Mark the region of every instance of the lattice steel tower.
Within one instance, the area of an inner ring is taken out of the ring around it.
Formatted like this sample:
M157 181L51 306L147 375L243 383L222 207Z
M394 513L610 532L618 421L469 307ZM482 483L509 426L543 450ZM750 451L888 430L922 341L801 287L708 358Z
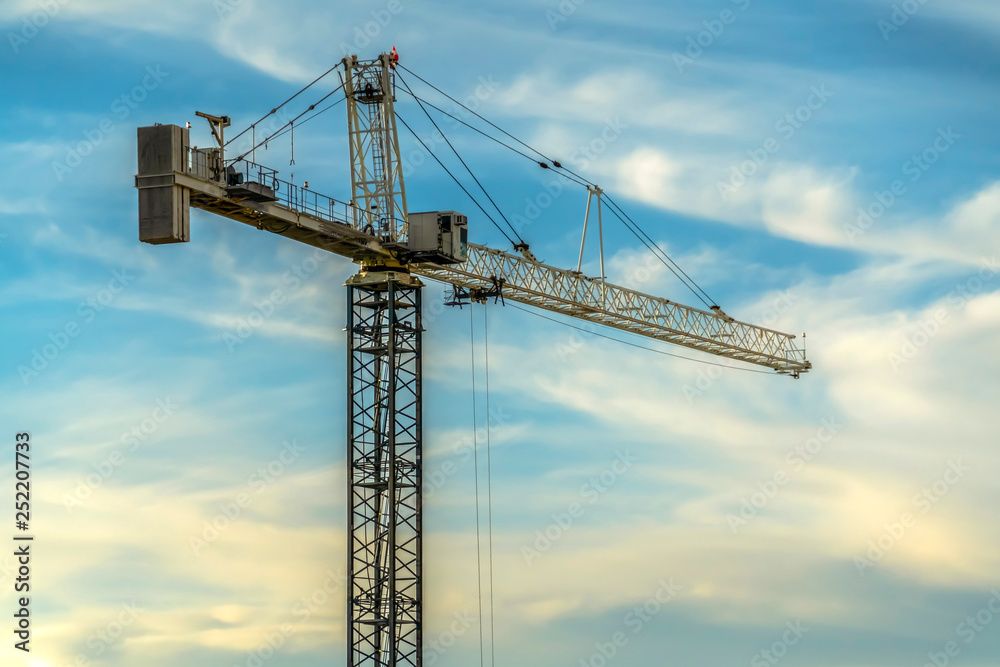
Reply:
M346 282L349 290L348 429L348 666L421 665L422 548L421 503L422 410L421 397L421 283L402 263L383 257L362 261L362 270ZM374 61L358 61L354 55L344 59L355 228L373 236L389 247L406 244L406 204L395 119L392 56L384 54Z

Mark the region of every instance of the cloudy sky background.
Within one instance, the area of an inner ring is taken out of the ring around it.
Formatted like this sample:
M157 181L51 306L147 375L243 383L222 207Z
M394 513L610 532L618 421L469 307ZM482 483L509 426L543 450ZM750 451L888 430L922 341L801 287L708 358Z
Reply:
M599 183L734 317L807 336L813 372L799 380L715 368L631 348L508 308L489 307L495 662L507 665L601 665L600 648L622 632L612 664L774 664L844 667L924 666L934 659L974 667L1000 664L1000 541L997 449L1000 175L995 111L1000 100L1000 7L984 0L933 3L745 1L428 3L56 0L14 0L0 5L0 71L6 88L0 143L3 346L0 415L9 441L18 430L33 434L33 637L30 657L3 643L3 664L55 667L74 665L247 665L282 644L266 664L302 667L344 663L345 421L344 282L353 265L334 256L311 270L314 250L195 210L191 243L156 248L138 243L134 182L136 126L191 121L193 143L211 143L196 110L229 115L240 130L350 52L369 58L396 45L406 66L460 99L476 99L485 116ZM442 312L443 286L426 289L425 476L440 473L426 497L426 665L473 665L479 653L470 319L483 383L483 309ZM545 262L569 268L575 262L586 191L566 186L537 218L531 205L553 187L550 174L472 133L449 133L508 215L533 219L521 233ZM345 199L349 177L342 106L296 130L295 178L330 196ZM697 303L619 224L605 220L610 278L674 300ZM412 167L407 182L411 210L456 209L469 213L473 240L504 249L505 242L434 164ZM287 298L247 340L231 349L225 340L275 288ZM537 539L575 501L586 510L549 546ZM627 453L635 462L596 498L589 483ZM13 558L0 556L3 613L14 613ZM289 176L287 136L257 158ZM218 535L205 530L243 493L251 501ZM414 104L402 101L399 112L427 138L432 131ZM668 603L651 603L664 581L678 587ZM614 138L590 158L582 153L603 133ZM13 503L10 453L1 497ZM742 164L765 149L767 160L754 170ZM418 156L416 141L402 134L403 152ZM477 424L488 422L480 383Z

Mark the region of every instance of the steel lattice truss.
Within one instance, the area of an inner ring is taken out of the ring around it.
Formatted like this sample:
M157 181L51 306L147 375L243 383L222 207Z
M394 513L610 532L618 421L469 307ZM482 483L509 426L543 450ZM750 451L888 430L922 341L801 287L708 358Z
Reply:
M805 352L794 345L795 336L740 322L721 314L689 307L612 284L571 271L549 266L514 255L469 243L469 260L463 264L447 265L422 264L411 267L414 273L462 287L480 287L502 277L504 298L686 347L795 374L807 371L812 366L805 358Z
M399 283L391 275L380 282L349 283L349 435L349 559L348 563L349 595L348 664L370 667L420 665L422 637L421 619L421 288L419 282L405 276L412 284Z
M389 56L383 56L373 61L358 61L353 55L345 58L345 89L348 100L348 135L351 155L352 177L352 199L360 218L353 223L355 228L394 242L405 240L405 223L407 211L394 109Z
M517 255L469 243L469 261L455 265L415 264L409 268L414 274L466 288L490 285L494 277L504 279L504 298L716 355L767 367L784 373L799 374L811 369L804 350L795 345L795 336L735 320L724 315L687 306L570 271L531 261ZM296 210L287 203L233 202L214 182L190 174L175 174L173 181L191 189L191 205L354 259L367 256L392 255L389 250L380 249L379 239L358 231L341 219Z

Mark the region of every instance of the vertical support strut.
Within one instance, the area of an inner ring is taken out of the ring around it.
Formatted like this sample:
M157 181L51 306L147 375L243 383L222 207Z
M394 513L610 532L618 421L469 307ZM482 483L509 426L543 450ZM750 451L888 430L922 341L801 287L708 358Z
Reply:
M348 437L348 537L348 667L417 667L421 666L422 626L422 532L421 457L422 453L421 282L404 271L361 272L348 281L348 394L349 406Z
M602 199L603 191L600 187L594 186L588 186L588 196L580 248L580 252L576 274L581 275L586 240L588 227L591 211L591 205L592 201L596 196L597 202L597 210L599 245L600 269L600 280L602 284L602 305L606 300L606 274L604 256L602 212Z

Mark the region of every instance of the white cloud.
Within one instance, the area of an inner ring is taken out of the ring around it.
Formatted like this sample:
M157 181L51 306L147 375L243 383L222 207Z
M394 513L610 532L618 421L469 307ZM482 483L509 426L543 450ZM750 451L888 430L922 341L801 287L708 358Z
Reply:
M921 12L930 17L941 17L960 21L979 28L987 26L992 29L1000 28L1000 8L990 0L953 0L947 3L929 3L921 8Z
M962 238L979 244L983 242L982 248L989 248L989 242L996 238L996 230L1000 228L1000 182L995 182L987 186L969 199L958 203L946 217L945 222L949 228L943 233L947 236L960 234Z
M620 116L627 127L669 129L701 134L730 136L739 129L742 114L732 108L731 93L700 91L696 93L665 84L663 80L637 68L603 70L573 83L566 83L565 74L549 70L534 74L523 74L511 84L502 88L493 101L510 114L551 120L601 124ZM640 108L626 103L629 99L643 99ZM558 123L550 129L558 130Z
M645 203L691 215L719 220L742 226L761 227L780 237L824 245L844 246L848 243L842 227L850 218L854 196L848 186L853 175L851 171L823 170L805 165L777 163L744 180L730 181L732 166L740 163L739 157L733 156L733 163L720 156L682 156L651 148L640 148L604 169L606 177L614 179L615 189Z
M264 644L266 635L276 633L282 624L294 625L296 632L288 641L289 652L339 643L344 632L343 590L331 589L324 604L313 604L308 617L294 612L311 606L299 604L323 586L329 571L343 572L343 531L309 525L282 526L288 507L303 509L303 503L337 504L343 495L333 492L340 477L328 469L283 476L258 495L249 490L253 502L237 519L218 521L224 528L217 539L195 555L188 541L192 536L203 537L206 526L222 516L221 505L231 504L244 487L206 489L197 493L177 493L172 483L118 488L112 493L97 495L70 516L58 502L36 500L36 508L50 519L51 548L40 553L33 562L63 594L63 611L53 613L39 655L58 664L71 664L82 647L79 640L117 618L121 602L134 602L142 610L115 648L135 662L183 652L193 646L225 649L240 654ZM110 563L125 580L110 594L95 596L87 581L78 576L80 563ZM41 483L39 499L53 499L72 480L53 474ZM187 591L181 598L172 593L179 584Z
M763 228L778 237L869 253L901 256L914 260L943 260L976 265L991 248L991 240L1000 224L1000 183L991 183L946 208L937 219L927 215L917 219L891 213L871 221L859 218L860 196L851 186L857 172L851 169L827 169L785 162L774 162L741 183L735 191L728 189L732 165L741 161L735 156L730 164L718 156L683 156L644 147L603 168L606 177L615 179L616 189L640 201L669 210L743 226Z

